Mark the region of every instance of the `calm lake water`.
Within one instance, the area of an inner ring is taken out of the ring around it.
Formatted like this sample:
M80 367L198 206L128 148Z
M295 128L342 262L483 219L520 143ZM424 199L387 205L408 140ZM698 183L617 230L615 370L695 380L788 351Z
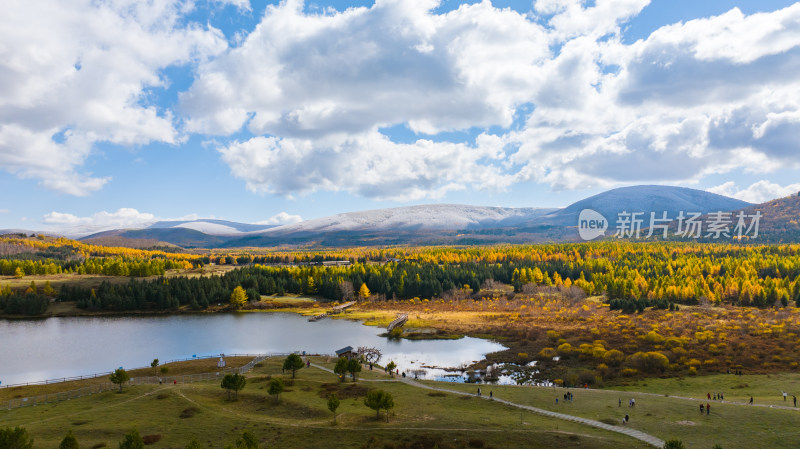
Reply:
M0 382L4 385L105 372L121 367L130 368L148 366L155 357L162 361L200 356L241 353L282 353L296 351L330 354L344 346L372 346L383 351L382 365L394 360L401 371L418 369L422 366L459 367L481 360L485 354L506 349L501 345L491 341L467 337L459 340L391 340L377 336L386 330L351 321L326 319L309 323L305 317L286 313L241 313L137 317L77 317L24 321L0 321ZM427 370L429 378L441 370Z

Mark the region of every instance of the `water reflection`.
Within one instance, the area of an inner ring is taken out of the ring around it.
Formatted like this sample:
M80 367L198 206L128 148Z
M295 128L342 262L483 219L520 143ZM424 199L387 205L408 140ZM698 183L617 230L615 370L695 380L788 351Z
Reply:
M156 357L162 361L223 353L281 353L295 351L330 354L344 346L374 346L383 352L382 365L394 360L401 372L425 366L443 368L465 366L482 359L485 354L506 349L501 345L491 341L467 337L459 340L391 340L377 336L386 329L365 326L353 321L327 319L311 323L300 315L279 313L239 313L136 317L83 317L53 318L31 321L0 321L0 380L4 385L32 381L90 374L112 370L120 366L127 368L146 366Z

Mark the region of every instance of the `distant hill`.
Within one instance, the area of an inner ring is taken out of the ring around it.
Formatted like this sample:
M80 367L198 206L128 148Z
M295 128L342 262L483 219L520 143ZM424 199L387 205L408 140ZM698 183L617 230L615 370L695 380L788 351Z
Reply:
M181 249L181 247L168 242L160 241L156 239L142 238L128 238L117 235L105 235L107 236L89 237L82 239L83 243L94 245L114 247L121 247L139 249L150 249L173 250Z
M222 246L228 238L206 234L202 232L191 229L183 228L161 228L151 229L122 230L105 231L87 236L79 240L88 242L95 241L99 239L118 238L137 240L143 240L147 242L165 242L185 248L210 248Z
M764 203L747 207L742 209L745 214L752 215L758 211L762 212L759 224L759 235L753 242L774 243L795 243L800 241L800 193L774 200ZM733 213L734 218L738 212L737 211Z
M194 230L211 235L234 235L244 233L262 231L277 227L274 225L265 225L241 223L214 219L197 219L195 220L169 221L160 221L152 224L146 228L149 229L184 228Z
M88 236L83 240L110 237L166 242L186 248L265 246L317 246L322 247L372 245L465 245L480 244L558 242L580 240L577 232L578 216L583 209L593 209L609 220L609 231L613 232L619 212L643 212L642 219L649 220L649 212L655 212L659 218L664 211L673 220L681 212L700 212L733 211L762 206L782 211L776 216L774 224L765 218L764 230L770 234L798 215L796 200L787 199L779 206L757 205L705 191L679 187L647 185L614 189L579 201L563 209L494 207L446 204L424 205L344 213L281 226L255 225L212 219L156 222L142 229L109 231ZM800 240L800 236L788 232L782 237Z
M655 212L660 217L663 212L667 212L668 217L673 218L677 216L680 211L705 213L719 211L729 211L751 206L751 203L705 191L681 187L650 185L617 188L601 193L577 202L565 208L536 220L536 224L560 225L565 226L576 226L580 212L585 209L591 209L600 213L609 220L611 228L615 227L619 212L645 212L643 216L649 218L651 212Z
M434 204L373 210L338 214L333 216L309 220L294 224L280 226L261 233L265 235L288 235L292 234L351 231L385 231L389 230L420 231L471 229L512 226L531 220L556 210L539 208L513 208L442 204Z

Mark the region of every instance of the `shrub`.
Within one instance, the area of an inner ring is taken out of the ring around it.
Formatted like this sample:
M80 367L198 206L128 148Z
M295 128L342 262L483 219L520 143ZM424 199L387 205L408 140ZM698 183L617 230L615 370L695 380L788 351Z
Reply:
M610 350L605 352L603 359L605 363L611 366L619 366L623 362L625 357L623 352L615 349Z
M486 444L484 440L476 438L471 438L468 443L468 447L473 448L484 448Z
M663 354L659 352L637 352L630 357L630 364L638 370L646 372L663 372L669 365L669 359Z
M159 441L161 440L162 436L159 434L152 434L150 435L146 435L142 437L142 440L145 445L149 445L154 444Z
M200 410L194 407L190 407L185 409L180 413L179 417L183 419L192 417Z
M685 449L685 447L682 442L683 441L677 440L668 440L663 447L663 449Z
M545 348L544 348L538 353L538 357L542 359L551 359L557 355L556 351L553 348L547 347Z

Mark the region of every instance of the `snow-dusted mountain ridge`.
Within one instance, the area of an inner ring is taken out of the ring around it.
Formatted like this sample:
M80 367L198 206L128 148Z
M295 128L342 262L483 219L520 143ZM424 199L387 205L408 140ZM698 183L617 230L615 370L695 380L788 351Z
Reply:
M434 204L383 209L345 213L309 220L294 224L281 226L258 233L264 235L274 235L313 232L411 230L449 230L512 226L533 220L556 210L544 208L513 208L446 204Z

